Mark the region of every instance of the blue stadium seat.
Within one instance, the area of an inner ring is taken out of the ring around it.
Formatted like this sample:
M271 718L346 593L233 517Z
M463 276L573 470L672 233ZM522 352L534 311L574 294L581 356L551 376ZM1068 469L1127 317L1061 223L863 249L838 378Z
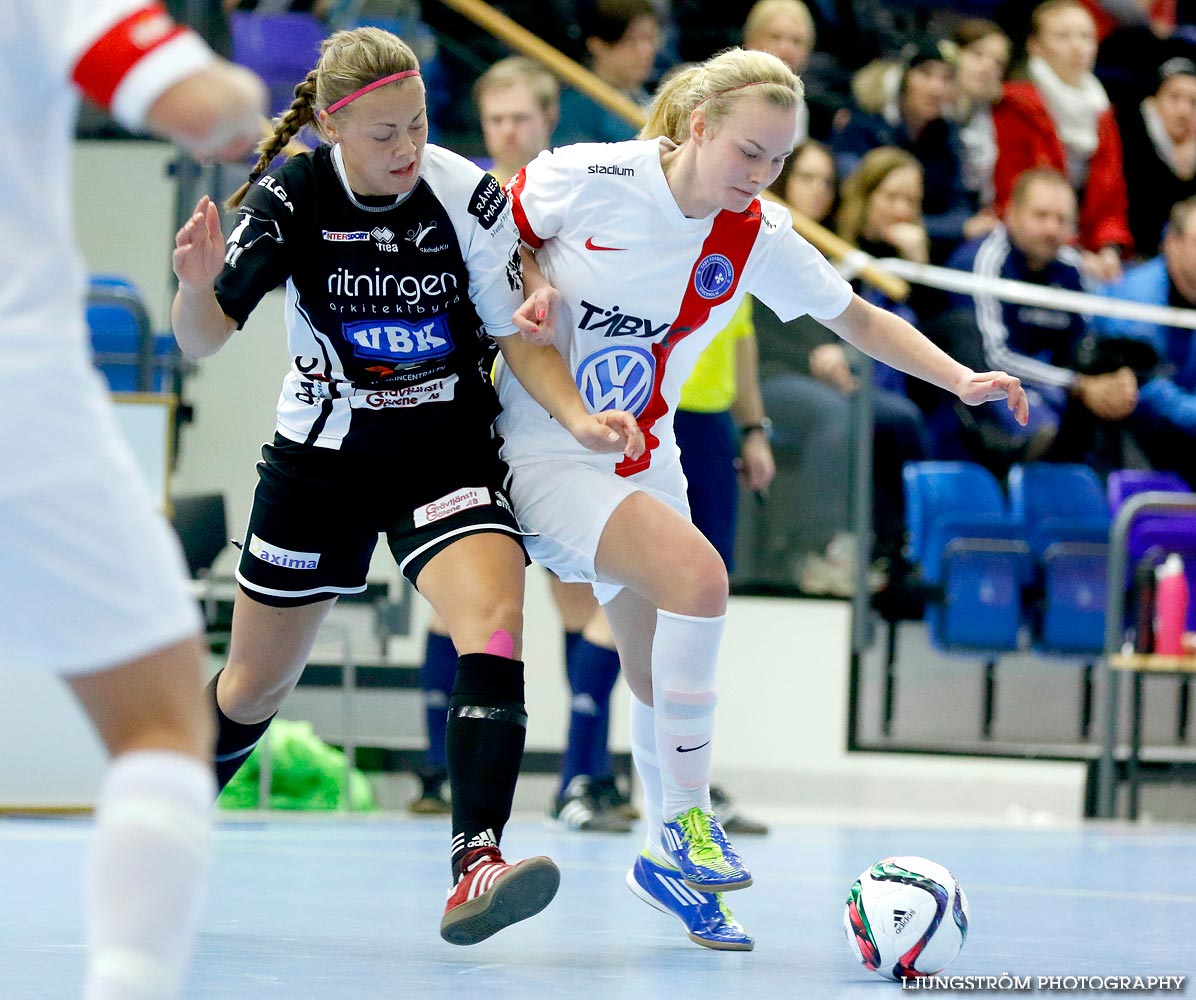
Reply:
M1049 655L1079 657L1083 666L1078 729L1081 739L1087 739L1091 730L1095 662L1104 647L1106 622L1108 543L1111 519L1103 484L1089 467L1071 464L1035 463L1012 466L1008 479L1011 513L1024 527L1034 561L1035 576L1031 614L1034 650Z
M926 596L926 620L932 645L944 651L981 654L985 667L981 730L986 738L991 735L995 701L995 668L999 654L1018 649L1022 627L1022 589L1029 578L1029 550L1020 525L1009 514L1000 486L992 473L978 464L964 461L925 461L907 463L903 469L908 537L908 556ZM893 717L897 622L891 624L883 689L882 730L888 735Z
M294 95L294 89L317 63L322 42L327 35L327 29L321 21L311 14L290 12L265 14L248 11L233 11L230 15L233 61L256 72L266 84L270 93L270 114L275 117L290 108Z
M1029 574L1028 548L1020 525L1009 514L998 482L986 468L970 462L923 461L906 464L904 474L910 562L916 567L923 582L933 588L936 598L929 603L927 618L933 643L945 650L1009 651L1017 649L1021 624L1021 589Z
M1104 648L1108 542L1111 519L1103 487L1096 473L1085 465L1036 463L1012 466L1008 481L1011 514L1024 528L1035 563L1036 582L1042 595L1034 618L1034 645L1045 653L1098 654Z
M174 392L174 375L180 356L172 334L155 334L139 290L127 279L119 275L97 274L90 277L86 313L90 332L94 363L104 376L112 392Z

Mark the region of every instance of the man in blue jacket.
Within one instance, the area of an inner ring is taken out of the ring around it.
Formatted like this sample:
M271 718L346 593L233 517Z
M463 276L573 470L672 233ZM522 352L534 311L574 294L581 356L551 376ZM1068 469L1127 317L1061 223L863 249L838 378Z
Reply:
M1196 487L1196 331L1149 322L1101 317L1094 325L1102 334L1133 338L1147 342L1157 353L1159 365L1141 387L1139 403L1132 420L1140 443L1154 467L1178 471ZM1189 198L1173 206L1164 238L1162 254L1127 271L1120 280L1102 290L1102 294L1122 300L1188 309L1196 308L1196 198Z
M1031 424L1023 429L995 414L960 414L962 420L1000 420L999 429L975 427L982 443L1002 441L1013 460L1101 461L1110 466L1119 464L1120 428L1137 404L1138 384L1134 372L1124 365L1100 374L1083 374L1078 370L1088 328L1083 315L1047 307L1006 302L983 293L954 297L952 318L958 317L977 341L983 365L1018 375L1031 397ZM1075 233L1076 197L1066 176L1048 167L1026 170L1016 181L1004 222L985 237L967 242L951 257L950 266L989 278L1005 278L1068 291L1083 291L1079 254L1069 244Z

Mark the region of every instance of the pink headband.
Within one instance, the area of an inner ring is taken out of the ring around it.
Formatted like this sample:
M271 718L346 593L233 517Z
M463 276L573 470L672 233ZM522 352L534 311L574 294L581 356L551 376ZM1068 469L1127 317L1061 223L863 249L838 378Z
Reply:
M412 69L392 74L367 85L355 91L335 102L325 110L329 114L334 113L348 104L367 93L390 83L406 78L420 75L419 69Z

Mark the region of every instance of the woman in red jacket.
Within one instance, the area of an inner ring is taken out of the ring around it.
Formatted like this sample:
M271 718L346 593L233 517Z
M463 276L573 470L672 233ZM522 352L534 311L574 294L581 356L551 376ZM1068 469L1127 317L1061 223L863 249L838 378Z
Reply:
M1034 10L1028 42L1027 79L1006 83L1002 99L992 110L998 153L994 174L996 210L1002 213L1018 176L1028 168L1050 166L1068 175L1079 196L1079 238L1086 273L1101 281L1115 280L1121 274L1121 257L1133 247L1127 220L1127 199L1120 138L1108 96L1092 72L1097 51L1096 30L1092 17L1078 0L1047 0Z

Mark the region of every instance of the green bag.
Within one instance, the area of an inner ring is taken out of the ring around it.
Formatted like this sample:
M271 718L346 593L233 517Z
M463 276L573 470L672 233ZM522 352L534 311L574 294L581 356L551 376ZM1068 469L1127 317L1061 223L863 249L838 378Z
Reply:
M271 775L270 808L300 810L336 810L341 807L345 760L343 752L327 745L315 736L310 722L275 719L266 733L271 756ZM217 805L225 809L259 809L260 764L259 745L218 797ZM355 767L351 772L349 786L349 808L353 811L374 811L378 808L367 777Z

